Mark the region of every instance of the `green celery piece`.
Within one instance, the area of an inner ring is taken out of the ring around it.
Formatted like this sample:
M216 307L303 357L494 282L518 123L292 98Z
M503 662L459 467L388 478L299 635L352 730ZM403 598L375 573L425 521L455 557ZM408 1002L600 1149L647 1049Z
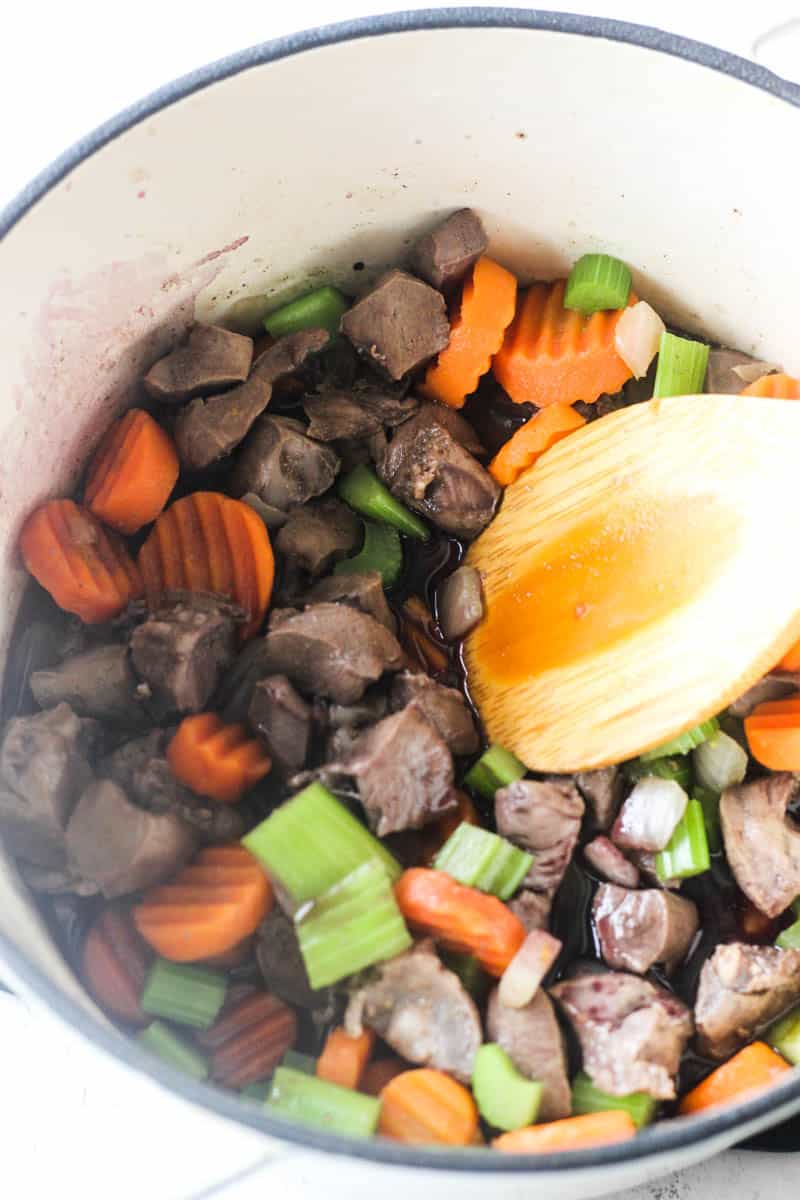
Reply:
M312 1056L289 1049L285 1054L279 1065L285 1067L302 1072L309 1075L315 1075L316 1069L316 1059Z
M651 760L636 759L628 766L628 774L634 779L640 779L650 775L667 780L676 782L687 792L691 790L691 763L689 757L675 755Z
M267 314L262 321L266 330L275 339L306 329L321 328L326 330L333 336L338 333L340 319L349 306L349 302L337 288L327 285L307 293Z
M793 1066L800 1066L800 1006L793 1009L783 1017L773 1024L766 1033L765 1040Z
M627 305L632 284L631 271L624 262L610 255L594 253L584 255L574 264L567 281L563 304L565 308L579 311L585 316L598 311L620 309Z
M704 385L709 353L709 346L703 343L680 337L665 331L661 336L653 395L656 398L702 393Z
M712 718L679 735L665 743L641 755L639 761L643 763L648 763L667 756L687 754L700 745L715 733L719 729L719 724L716 718Z
M631 1093L623 1096L616 1096L603 1091L596 1086L585 1072L581 1070L574 1079L572 1086L572 1113L578 1115L611 1111L623 1111L629 1114L638 1129L652 1122L657 1110L658 1102L646 1092Z
M266 1104L267 1110L328 1131L354 1136L367 1137L375 1132L380 1114L380 1100L286 1067L278 1067L274 1075L272 1089Z
M499 1045L489 1043L481 1046L476 1053L472 1079L472 1090L481 1116L493 1127L506 1131L522 1128L535 1122L542 1099L543 1087L541 1082L531 1080L522 1075L513 1064L509 1056Z
M177 1035L166 1025L157 1019L137 1035L137 1040L157 1057L196 1079L203 1080L207 1078L209 1073L209 1065L207 1059L185 1040Z
M440 850L433 863L434 868L446 872L462 884L473 887L504 900L512 896L532 865L533 857L497 835L463 821Z
M719 804L721 795L698 784L693 790L693 798L699 802L703 810L709 850L710 854L718 854L722 849L722 842Z
M277 809L242 839L242 843L260 861L298 907L324 893L360 865L370 860L379 860L392 883L402 874L399 864L378 840L322 785L314 782Z
M706 872L710 866L709 848L702 805L697 799L691 799L667 847L656 855L655 864L657 875L662 882L677 879L684 879Z
M408 536L422 540L428 540L429 530L425 524L392 495L390 491L366 465L361 464L339 479L337 489L341 498L358 513L377 522L390 525Z
M476 958L471 954L441 949L440 957L445 967L457 975L466 991L479 1005L485 999L492 981Z
M334 568L334 574L364 573L377 570L381 575L384 588L390 588L399 581L403 568L403 552L399 534L394 527L365 520L363 544L359 552L354 556L338 562Z
M510 752L495 743L487 749L465 775L464 783L473 790L478 792L487 799L492 800L497 790L522 778L527 772L525 765Z
M259 1104L263 1104L271 1093L273 1076L271 1075L266 1078L247 1085L240 1090L240 1096Z
M800 950L800 919L781 932L777 937L774 944L781 949L789 949Z
M150 1015L202 1030L209 1028L217 1018L225 999L227 984L225 976L220 972L199 966L177 963L156 957L150 969L141 998L141 1008Z
M799 919L800 917L800 897L796 897L794 901L792 901L791 906L792 910Z

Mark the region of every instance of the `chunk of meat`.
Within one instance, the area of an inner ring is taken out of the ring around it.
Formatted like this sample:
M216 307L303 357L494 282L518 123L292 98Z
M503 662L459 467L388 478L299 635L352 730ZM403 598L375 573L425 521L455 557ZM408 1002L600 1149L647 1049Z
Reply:
M567 1072L568 1068L563 1036L552 1004L546 993L540 989L529 1003L522 1008L512 1008L503 1004L499 996L499 991L496 987L490 995L487 1012L487 1030L490 1040L504 1049L519 1072L526 1077L541 1082L544 1087L537 1120L552 1121L571 1115L571 1090Z
M488 473L439 421L431 406L427 405L395 432L380 465L380 474L389 488L410 507L453 536L470 539L480 533L492 519L500 497L500 488Z
M253 493L265 503L283 511L302 504L328 490L332 485L340 466L338 456L331 448L307 437L303 424L291 418L271 415L267 412L258 419L239 452L231 478L231 492L235 496Z
M598 830L607 831L613 822L621 801L624 784L624 777L616 765L575 774L575 781L580 792L587 804L595 826Z
M637 888L640 881L640 872L636 865L627 858L618 847L606 837L598 836L585 846L583 851L585 860L594 871L606 880L626 888Z
M334 563L346 557L356 549L360 542L362 526L352 509L332 496L305 505L294 510L278 533L274 544L283 555L291 558L314 578L329 570Z
M358 350L386 371L391 378L398 379L426 362L446 346L449 340L449 326L444 302L441 295L427 284L399 269L393 269L383 274L371 289L342 316L340 329Z
M322 441L333 441L341 439L354 439L362 441L383 430L397 426L414 414L420 405L414 396L398 396L372 386L355 386L348 391L328 390L306 397L302 403L309 420L308 435Z
M800 951L737 943L718 945L701 970L695 1010L698 1050L708 1057L719 1060L728 1058L763 1028L800 999Z
M528 933L538 930L548 930L553 897L552 893L538 892L528 889L523 889L510 901L508 906L515 915L520 919Z
M800 673L777 671L766 675L751 687L729 706L729 713L738 718L746 718L761 703L783 699L796 694L800 689Z
M706 393L739 394L747 385L768 374L782 370L779 365L759 360L736 350L712 348L709 353L704 389Z
M381 576L377 570L361 573L346 573L329 577L318 582L309 591L306 598L309 603L340 603L349 605L372 617L391 632L395 633L396 623L388 606Z
M434 423L451 436L453 440L470 454L474 456L486 455L486 449L469 420L459 411L441 403L433 401L425 401L420 410L426 420Z
M759 910L769 917L775 917L782 913L800 893L800 830L787 815L787 809L797 790L797 780L791 773L774 774L727 789L720 798L720 819L725 850L731 870L740 888Z
M395 677L391 691L391 701L393 709L398 710L415 701L443 739L453 755L467 755L475 753L479 749L480 741L473 717L460 691L438 683L425 674L406 671Z
M656 963L664 963L668 971L684 959L699 927L699 919L696 905L690 900L662 889L631 890L611 883L598 887L593 904L593 917L603 960L612 968L644 974Z
M211 393L225 387L242 382L247 378L253 355L253 342L251 338L212 325L196 324L189 333L188 339L154 364L144 377L143 383L148 394L161 401L181 401L197 395Z
M285 772L296 771L305 765L310 741L313 716L311 707L305 702L285 675L274 675L263 679L255 685L248 713L250 724L263 740L274 763Z
M445 639L452 642L460 640L483 620L485 608L481 576L477 569L468 565L461 565L447 578L439 589L437 597L437 613L440 626Z
M388 705L388 699L385 692L376 688L366 692L360 701L352 705L345 705L333 704L329 705L327 715L327 722L330 727L335 729L344 728L357 729L375 723L387 715Z
M524 887L543 892L553 892L560 884L576 846L584 810L583 801L571 778L563 777L544 781L520 780L498 790L495 796L495 817L498 832L533 855L533 862L524 882Z
M111 780L103 779L90 784L77 803L67 826L66 839L68 855L82 877L95 883L109 899L151 886L169 878L182 866L196 847L196 841L190 829L173 813L149 813L131 803L123 790Z
M224 598L199 592L167 594L163 604L135 629L131 637L131 652L134 668L150 691L149 707L161 718L203 711L217 687L223 672L230 668L235 658L235 634L237 622L243 619L243 612Z
M551 987L550 992L566 1014L580 1042L584 1068L597 1087L616 1096L643 1091L658 1099L669 1100L675 1097L675 1078L684 1049L694 1029L690 1012L676 996L637 975L592 968L578 968L574 974Z
M141 696L137 694L137 680L132 670L127 646L116 643L93 648L71 656L52 668L33 672L30 678L31 693L41 708L50 708L60 703L67 703L78 716L100 719L111 724L138 727L146 726L149 722Z
M487 250L488 238L480 218L472 209L464 208L455 212L429 233L420 238L412 249L411 258L411 269L438 290L447 291L462 283L467 274L477 260Z
M482 1042L481 1022L475 1005L456 974L443 966L427 941L411 950L380 965L377 979L354 993L348 1006L344 1024L349 1034L357 1036L365 1025L371 1028L403 1058L409 1062L445 1071L464 1081L471 1079L475 1056Z
M287 1003L306 1009L313 1009L325 1006L330 1000L330 989L315 990L311 988L299 945L293 921L276 905L259 927L256 937L256 961L269 991Z

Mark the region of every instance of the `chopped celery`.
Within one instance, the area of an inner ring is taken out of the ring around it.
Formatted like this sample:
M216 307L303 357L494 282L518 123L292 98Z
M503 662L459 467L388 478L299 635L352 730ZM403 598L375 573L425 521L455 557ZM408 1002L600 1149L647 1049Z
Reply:
M533 857L498 835L465 822L461 823L437 854L433 864L435 869L446 872L459 882L506 900L514 894L531 866Z
M527 772L525 765L510 752L496 744L489 747L464 776L464 783L473 790L477 791L487 799L492 800L496 791L500 788L508 785L523 777Z
M311 987L318 989L334 983L367 967L398 955L409 947L412 941L395 900L391 882L382 863L374 859L363 863L319 897L295 922L298 939Z
M380 1100L286 1067L279 1067L275 1072L272 1087L266 1106L268 1110L331 1132L364 1137L371 1135L376 1129L380 1111Z
M722 848L722 843L719 804L720 800L719 794L707 788L698 785L693 790L693 798L699 802L703 811L710 854L718 854Z
M800 1007L796 1007L772 1025L767 1032L765 1040L793 1066L800 1066Z
M264 1103L270 1094L272 1087L272 1078L271 1074L268 1078L251 1083L240 1090L240 1096L260 1104Z
M718 729L712 736L694 750L692 757L695 774L698 783L709 790L720 794L728 788L743 781L747 772L748 764L748 755L744 748L732 737Z
M395 498L388 489L366 465L361 464L339 479L337 489L341 498L357 512L380 523L390 525L408 536L426 541L430 534L427 525Z
M543 1083L528 1079L517 1070L506 1051L498 1045L489 1043L481 1046L476 1053L472 1079L472 1089L480 1114L490 1125L505 1131L515 1130L534 1123L538 1114L543 1092Z
M334 574L364 573L377 570L381 575L384 588L391 588L401 576L403 567L403 552L399 534L394 527L365 520L363 541L360 551L354 556L338 562L334 568Z
M285 1054L279 1065L285 1067L302 1072L309 1075L314 1075L316 1071L316 1059L312 1056L289 1049Z
M312 783L265 819L243 839L243 843L263 864L297 906L325 893L333 885L360 865L371 860L379 860L392 882L400 877L401 867L380 842L320 783Z
M800 919L782 931L775 940L775 945L782 949L789 949L800 950Z
M799 919L800 917L800 897L796 897L794 901L792 901L791 906L792 910Z
M709 354L709 346L703 343L680 337L665 331L661 337L653 394L654 398L695 394L703 392L705 378Z
M716 718L712 718L707 721L679 735L665 743L641 755L638 761L648 763L666 756L686 754L702 744L718 730L719 726Z
M641 1128L653 1120L657 1107L657 1101L646 1092L639 1092L618 1096L603 1091L596 1086L585 1072L581 1071L575 1076L572 1086L572 1111L574 1115L613 1111L624 1111L630 1116L637 1128Z
M686 792L690 790L692 777L690 759L686 756L675 755L651 760L636 759L628 766L628 774L634 779L638 779L648 776L653 776L678 783Z
M141 998L141 1008L150 1015L199 1029L207 1029L214 1022L222 1007L225 997L227 985L225 977L222 973L199 966L176 963L158 957L152 964Z
M666 848L656 855L655 863L657 875L662 882L692 877L708 870L710 866L709 846L707 838L703 808L698 800L692 798L687 805L683 816Z
M210 1070L206 1058L187 1042L176 1034L166 1025L157 1019L138 1034L138 1041L155 1055L187 1074L199 1080L206 1079Z
M621 309L627 305L632 283L631 272L625 263L610 255L594 253L583 255L574 265L568 278L563 303L565 308L576 310L586 315L603 310Z
M440 956L444 965L458 976L464 988L475 1001L480 1004L486 996L490 983L490 978L479 962L473 955L466 953L441 949Z
M332 336L338 333L340 319L349 306L348 302L339 290L332 286L326 285L303 295L267 314L262 321L266 330L274 339L306 329L319 328L327 330Z

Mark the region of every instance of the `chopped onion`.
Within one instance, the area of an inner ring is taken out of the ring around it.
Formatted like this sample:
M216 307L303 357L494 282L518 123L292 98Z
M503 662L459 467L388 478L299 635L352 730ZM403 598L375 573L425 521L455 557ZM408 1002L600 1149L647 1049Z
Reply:
M732 737L720 730L693 752L693 762L697 780L703 786L716 793L721 793L727 788L742 782L746 775L748 764L748 755L741 745Z
M615 345L616 351L637 378L644 377L659 348L661 336L666 327L663 321L646 301L640 301L627 308L617 323L615 334Z
M649 851L661 851L666 847L683 815L688 802L688 795L675 781L649 776L640 780L625 801L612 830L611 840L621 847Z
M562 942L544 930L535 930L530 932L503 974L499 986L499 1000L503 1005L513 1008L522 1008L531 1001L562 949Z

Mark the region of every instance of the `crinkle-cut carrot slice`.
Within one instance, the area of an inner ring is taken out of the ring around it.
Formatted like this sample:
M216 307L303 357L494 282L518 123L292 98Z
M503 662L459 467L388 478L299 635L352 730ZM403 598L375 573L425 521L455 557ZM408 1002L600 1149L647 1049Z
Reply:
M411 1144L470 1145L477 1131L478 1125L477 1108L469 1090L443 1072L429 1068L421 1068L396 1075L382 1090L379 1131L383 1136Z
M155 519L163 509L179 476L179 462L177 452L171 438L148 413L140 409L131 409L112 426L101 443L89 467L84 493L84 502L96 516L121 533L132 534Z
M716 1069L682 1099L678 1111L684 1115L707 1110L738 1101L771 1085L791 1069L788 1063L764 1042L756 1041L747 1046Z
M585 418L569 405L555 403L542 409L516 431L497 453L489 466L489 472L501 486L508 486L515 481L522 472L532 466L552 446L586 423Z
M224 724L215 713L199 713L185 717L166 750L167 760L173 773L179 780L198 794L226 803L237 803L246 791L267 774L271 767L271 761L260 741L252 736L246 726L239 724Z

